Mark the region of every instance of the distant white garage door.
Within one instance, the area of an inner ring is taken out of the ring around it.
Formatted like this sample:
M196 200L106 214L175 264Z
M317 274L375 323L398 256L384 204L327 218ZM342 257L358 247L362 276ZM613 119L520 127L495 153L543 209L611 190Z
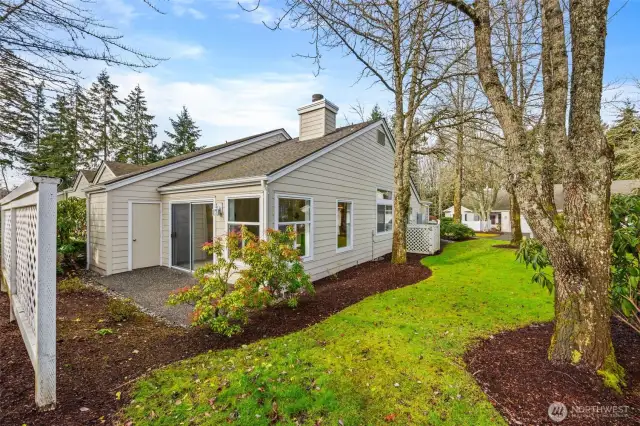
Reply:
M132 257L130 265L131 269L135 269L160 265L160 203L134 203L131 204L132 213L131 218L130 252Z

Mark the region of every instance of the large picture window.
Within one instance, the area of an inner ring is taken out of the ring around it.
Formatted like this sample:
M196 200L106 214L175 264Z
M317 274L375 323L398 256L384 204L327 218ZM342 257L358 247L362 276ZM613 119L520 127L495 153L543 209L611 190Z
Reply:
M312 201L310 198L278 195L276 198L276 228L281 231L286 231L287 227L292 227L296 234L296 240L294 246L298 251L301 257L310 257L312 244L311 237L311 231L312 221L311 217Z
M377 225L376 234L383 234L391 232L393 229L393 195L392 191L378 189L376 192L376 207Z
M227 223L228 229L226 230L230 233L234 232L240 234L243 225L246 227L248 231L260 238L260 197L250 198L229 198L227 201ZM242 245L243 247L246 241L242 241Z
M338 252L350 250L353 246L353 203L350 201L337 200L337 239L336 243Z

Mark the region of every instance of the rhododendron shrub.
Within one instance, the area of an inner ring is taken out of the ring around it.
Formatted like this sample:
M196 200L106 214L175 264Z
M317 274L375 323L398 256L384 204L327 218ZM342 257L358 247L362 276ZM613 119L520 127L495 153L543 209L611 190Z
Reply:
M286 300L290 306L296 306L298 298L303 293L314 293L309 275L305 273L298 251L294 248L296 235L291 227L285 232L268 229L266 240L260 240L243 226L241 234L233 233L204 244L201 248L214 260L194 271L199 284L177 290L171 294L168 303L173 304L189 303L194 305L191 322L194 326L205 325L217 333L230 336L241 331L243 325L247 323L250 310L260 309L275 303ZM233 273L238 273L238 277L234 284L230 283Z
M168 303L174 305L185 303L190 303L194 305L191 321L192 326L205 325L210 327L214 332L230 336L242 330L240 325L248 319L242 296L230 283L230 279L237 267L237 263L242 254L239 235L230 232L230 234L203 245L202 249L214 260L197 269L194 274L199 283L191 287L186 287L176 290L170 295Z
M298 250L294 247L296 239L296 234L292 227L288 227L284 232L271 229L267 230L266 241L247 234L248 239L243 250L243 261L248 267L242 271L240 281L245 285L256 287L263 299L263 303L271 303L286 300L289 305L293 307L297 305L298 296L305 293L313 293L313 287L309 275L305 272Z

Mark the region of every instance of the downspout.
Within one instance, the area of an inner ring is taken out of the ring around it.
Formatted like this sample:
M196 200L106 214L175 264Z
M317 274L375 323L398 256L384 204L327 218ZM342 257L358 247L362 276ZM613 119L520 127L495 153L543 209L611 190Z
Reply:
M90 253L91 253L90 246L90 200L91 194L86 194L86 251L85 255L86 261L86 270L89 271L90 269L91 260Z
M268 209L268 188L267 179L262 179L261 182L261 186L263 194L262 199L263 204L262 209L263 213L262 222L263 226L262 227L262 237L265 241L267 238L267 233L266 231L268 227L268 216L269 218Z

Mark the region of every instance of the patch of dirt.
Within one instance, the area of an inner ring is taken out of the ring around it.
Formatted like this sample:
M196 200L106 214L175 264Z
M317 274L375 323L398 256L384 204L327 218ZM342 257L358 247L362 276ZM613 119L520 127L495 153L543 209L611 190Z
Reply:
M601 377L584 369L568 365L554 365L546 357L553 329L553 323L534 325L513 331L502 333L484 341L465 356L468 371L473 375L492 403L511 425L532 425L555 424L548 415L549 405L554 402L562 402L568 408L568 417L559 424L580 426L589 425L623 425L640 424L640 336L619 321L614 321L612 327L614 346L618 361L625 369L627 386L622 396L603 386ZM603 414L615 406L619 417Z
M102 293L89 290L67 294L59 294L57 307L58 349L57 371L58 407L53 412L36 412L34 401L34 373L17 325L8 323L8 296L0 293L0 425L79 425L113 423L115 414L127 401L127 390L135 379L155 368L211 350L237 347L263 338L284 335L307 327L371 295L416 283L430 276L431 271L419 263L421 256L410 255L408 263L402 266L391 265L388 260L368 262L341 272L336 276L316 281L316 295L302 297L297 308L276 307L254 314L244 332L231 338L216 335L204 329L188 329L168 326L145 315L128 322L115 323L110 320L106 308L109 298ZM114 333L101 336L96 331L109 328Z
M501 244L497 245L492 246L496 248L507 249L518 250L519 248L519 246L518 245L504 244Z

